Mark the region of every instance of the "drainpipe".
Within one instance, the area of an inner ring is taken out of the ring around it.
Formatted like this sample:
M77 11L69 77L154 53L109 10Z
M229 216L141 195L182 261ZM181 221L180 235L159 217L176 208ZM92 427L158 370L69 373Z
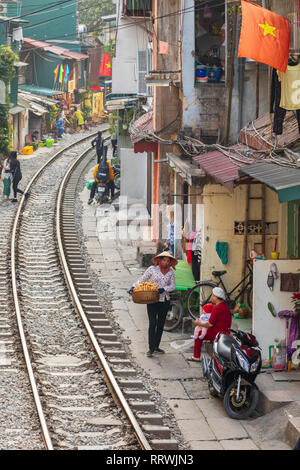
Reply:
M238 131L242 130L243 124L243 116L242 109L243 111L244 92L244 88L245 68L245 60L243 57L242 59L238 59L238 93L239 99L238 120Z

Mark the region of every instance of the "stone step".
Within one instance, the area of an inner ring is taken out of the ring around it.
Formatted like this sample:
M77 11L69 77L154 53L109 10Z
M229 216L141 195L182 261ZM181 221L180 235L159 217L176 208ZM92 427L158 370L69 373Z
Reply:
M293 448L300 437L300 417L290 417L288 423L286 427L285 434L289 443Z

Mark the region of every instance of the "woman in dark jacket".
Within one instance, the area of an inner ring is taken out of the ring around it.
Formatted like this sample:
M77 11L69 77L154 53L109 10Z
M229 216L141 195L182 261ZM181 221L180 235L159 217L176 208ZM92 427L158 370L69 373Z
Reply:
M11 201L12 202L17 202L17 193L24 194L24 192L18 188L18 185L22 178L20 163L17 159L17 152L13 150L10 154L10 162L11 160L10 166L10 170L12 177L12 185L13 189L14 197ZM26 199L28 197L28 193L26 193L25 195Z

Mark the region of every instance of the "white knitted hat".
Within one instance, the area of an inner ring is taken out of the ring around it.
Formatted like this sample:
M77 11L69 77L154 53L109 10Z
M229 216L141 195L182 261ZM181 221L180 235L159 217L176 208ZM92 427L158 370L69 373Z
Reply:
M213 292L214 295L219 298L225 300L226 297L223 289L219 287L214 287L212 292Z

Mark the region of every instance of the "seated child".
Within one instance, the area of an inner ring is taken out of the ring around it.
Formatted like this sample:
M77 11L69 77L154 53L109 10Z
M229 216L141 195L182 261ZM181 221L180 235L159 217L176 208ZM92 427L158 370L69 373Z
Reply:
M209 321L210 315L212 311L213 307L213 303L209 303L203 306L203 312L201 316L200 315L200 320L201 322L205 322ZM201 326L196 326L194 331L194 335L191 337L194 339L199 339L203 340L207 332L207 328L199 327Z

